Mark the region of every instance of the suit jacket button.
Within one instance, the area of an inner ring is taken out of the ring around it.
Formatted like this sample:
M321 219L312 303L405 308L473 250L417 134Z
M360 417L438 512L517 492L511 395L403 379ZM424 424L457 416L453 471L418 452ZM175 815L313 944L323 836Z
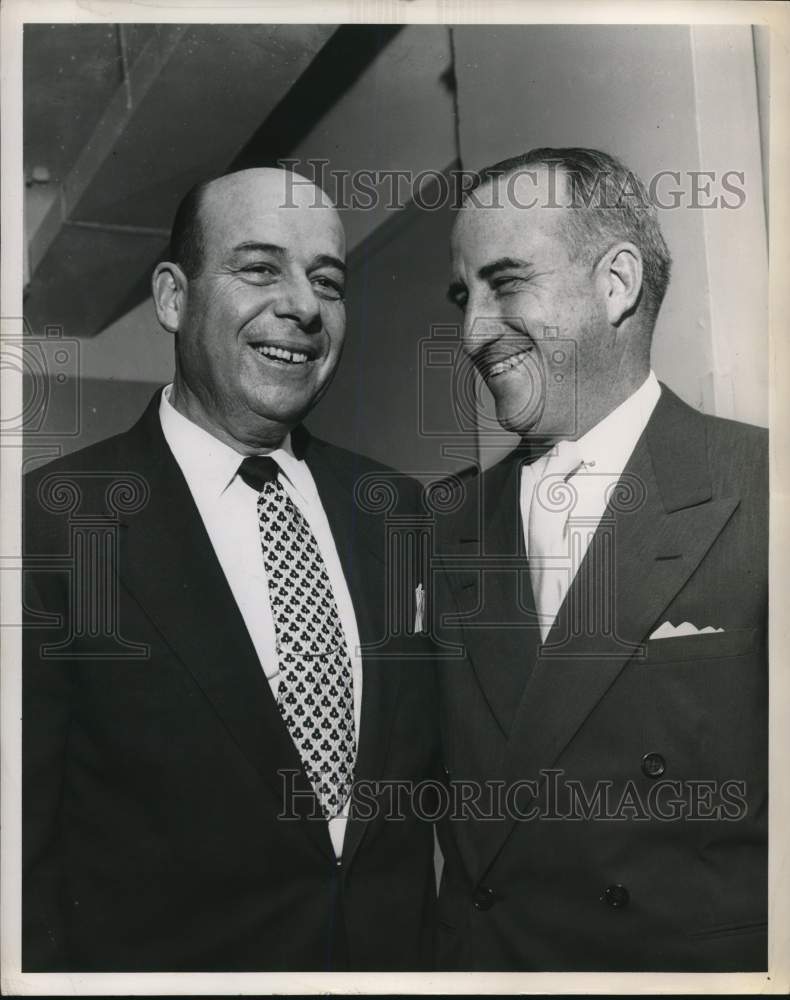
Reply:
M603 897L609 906L616 908L622 908L628 905L630 897L629 893L626 887L621 884L613 884L605 888Z
M664 757L660 754L656 752L649 752L642 757L641 764L641 768L645 776L652 779L657 778L664 774L666 767L666 763Z
M480 911L487 911L493 906L496 899L496 895L490 887L479 885L475 892L473 899L473 904L476 909Z

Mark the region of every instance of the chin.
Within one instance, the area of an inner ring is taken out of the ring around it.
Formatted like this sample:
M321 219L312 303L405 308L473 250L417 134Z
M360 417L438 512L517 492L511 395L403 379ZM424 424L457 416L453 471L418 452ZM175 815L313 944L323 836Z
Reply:
M497 416L498 421L503 430L509 433L516 434L523 437L534 430L534 425L527 425L516 419L510 419L506 416Z
M517 434L523 437L529 434L537 434L542 433L541 420L542 415L539 408L535 407L528 411L524 408L514 410L512 406L506 408L497 406L496 411L496 417L503 429L511 433Z
M247 406L251 414L255 414L260 419L277 423L291 424L300 421L312 407L314 398L313 394L305 394L303 399L301 392L296 399L293 393L269 390L252 394L247 400Z

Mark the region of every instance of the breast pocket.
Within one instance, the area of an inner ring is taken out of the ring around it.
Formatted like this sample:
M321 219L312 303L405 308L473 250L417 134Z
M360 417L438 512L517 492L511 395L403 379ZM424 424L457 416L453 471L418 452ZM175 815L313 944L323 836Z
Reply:
M758 643L758 630L754 628L741 628L712 633L702 633L691 635L650 640L646 644L646 664L650 666L663 663L704 660L715 658L726 658L739 656L755 651Z

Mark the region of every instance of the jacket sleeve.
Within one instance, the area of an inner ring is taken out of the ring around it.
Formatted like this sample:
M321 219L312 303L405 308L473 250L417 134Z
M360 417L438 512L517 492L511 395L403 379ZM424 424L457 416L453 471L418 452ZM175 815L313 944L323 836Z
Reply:
M45 541L46 533L30 532L30 522L36 523L38 518L27 518L23 584L22 765L22 964L25 971L53 971L67 968L64 904L65 900L61 821L71 698L71 674L75 663L47 656L47 647L58 642L63 636L67 607L67 591L63 584L62 572L54 572L46 552L57 557L52 540Z

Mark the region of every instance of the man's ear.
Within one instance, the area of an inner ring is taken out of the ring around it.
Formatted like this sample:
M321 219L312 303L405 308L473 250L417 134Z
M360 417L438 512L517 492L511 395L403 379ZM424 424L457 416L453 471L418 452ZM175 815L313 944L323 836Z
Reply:
M186 304L187 286L187 279L180 267L174 263L165 261L158 264L155 269L152 276L152 295L158 319L163 328L174 335L181 327Z
M598 270L609 321L613 326L618 326L622 320L632 313L639 301L643 283L643 264L641 252L633 243L623 242L611 247L599 263Z

